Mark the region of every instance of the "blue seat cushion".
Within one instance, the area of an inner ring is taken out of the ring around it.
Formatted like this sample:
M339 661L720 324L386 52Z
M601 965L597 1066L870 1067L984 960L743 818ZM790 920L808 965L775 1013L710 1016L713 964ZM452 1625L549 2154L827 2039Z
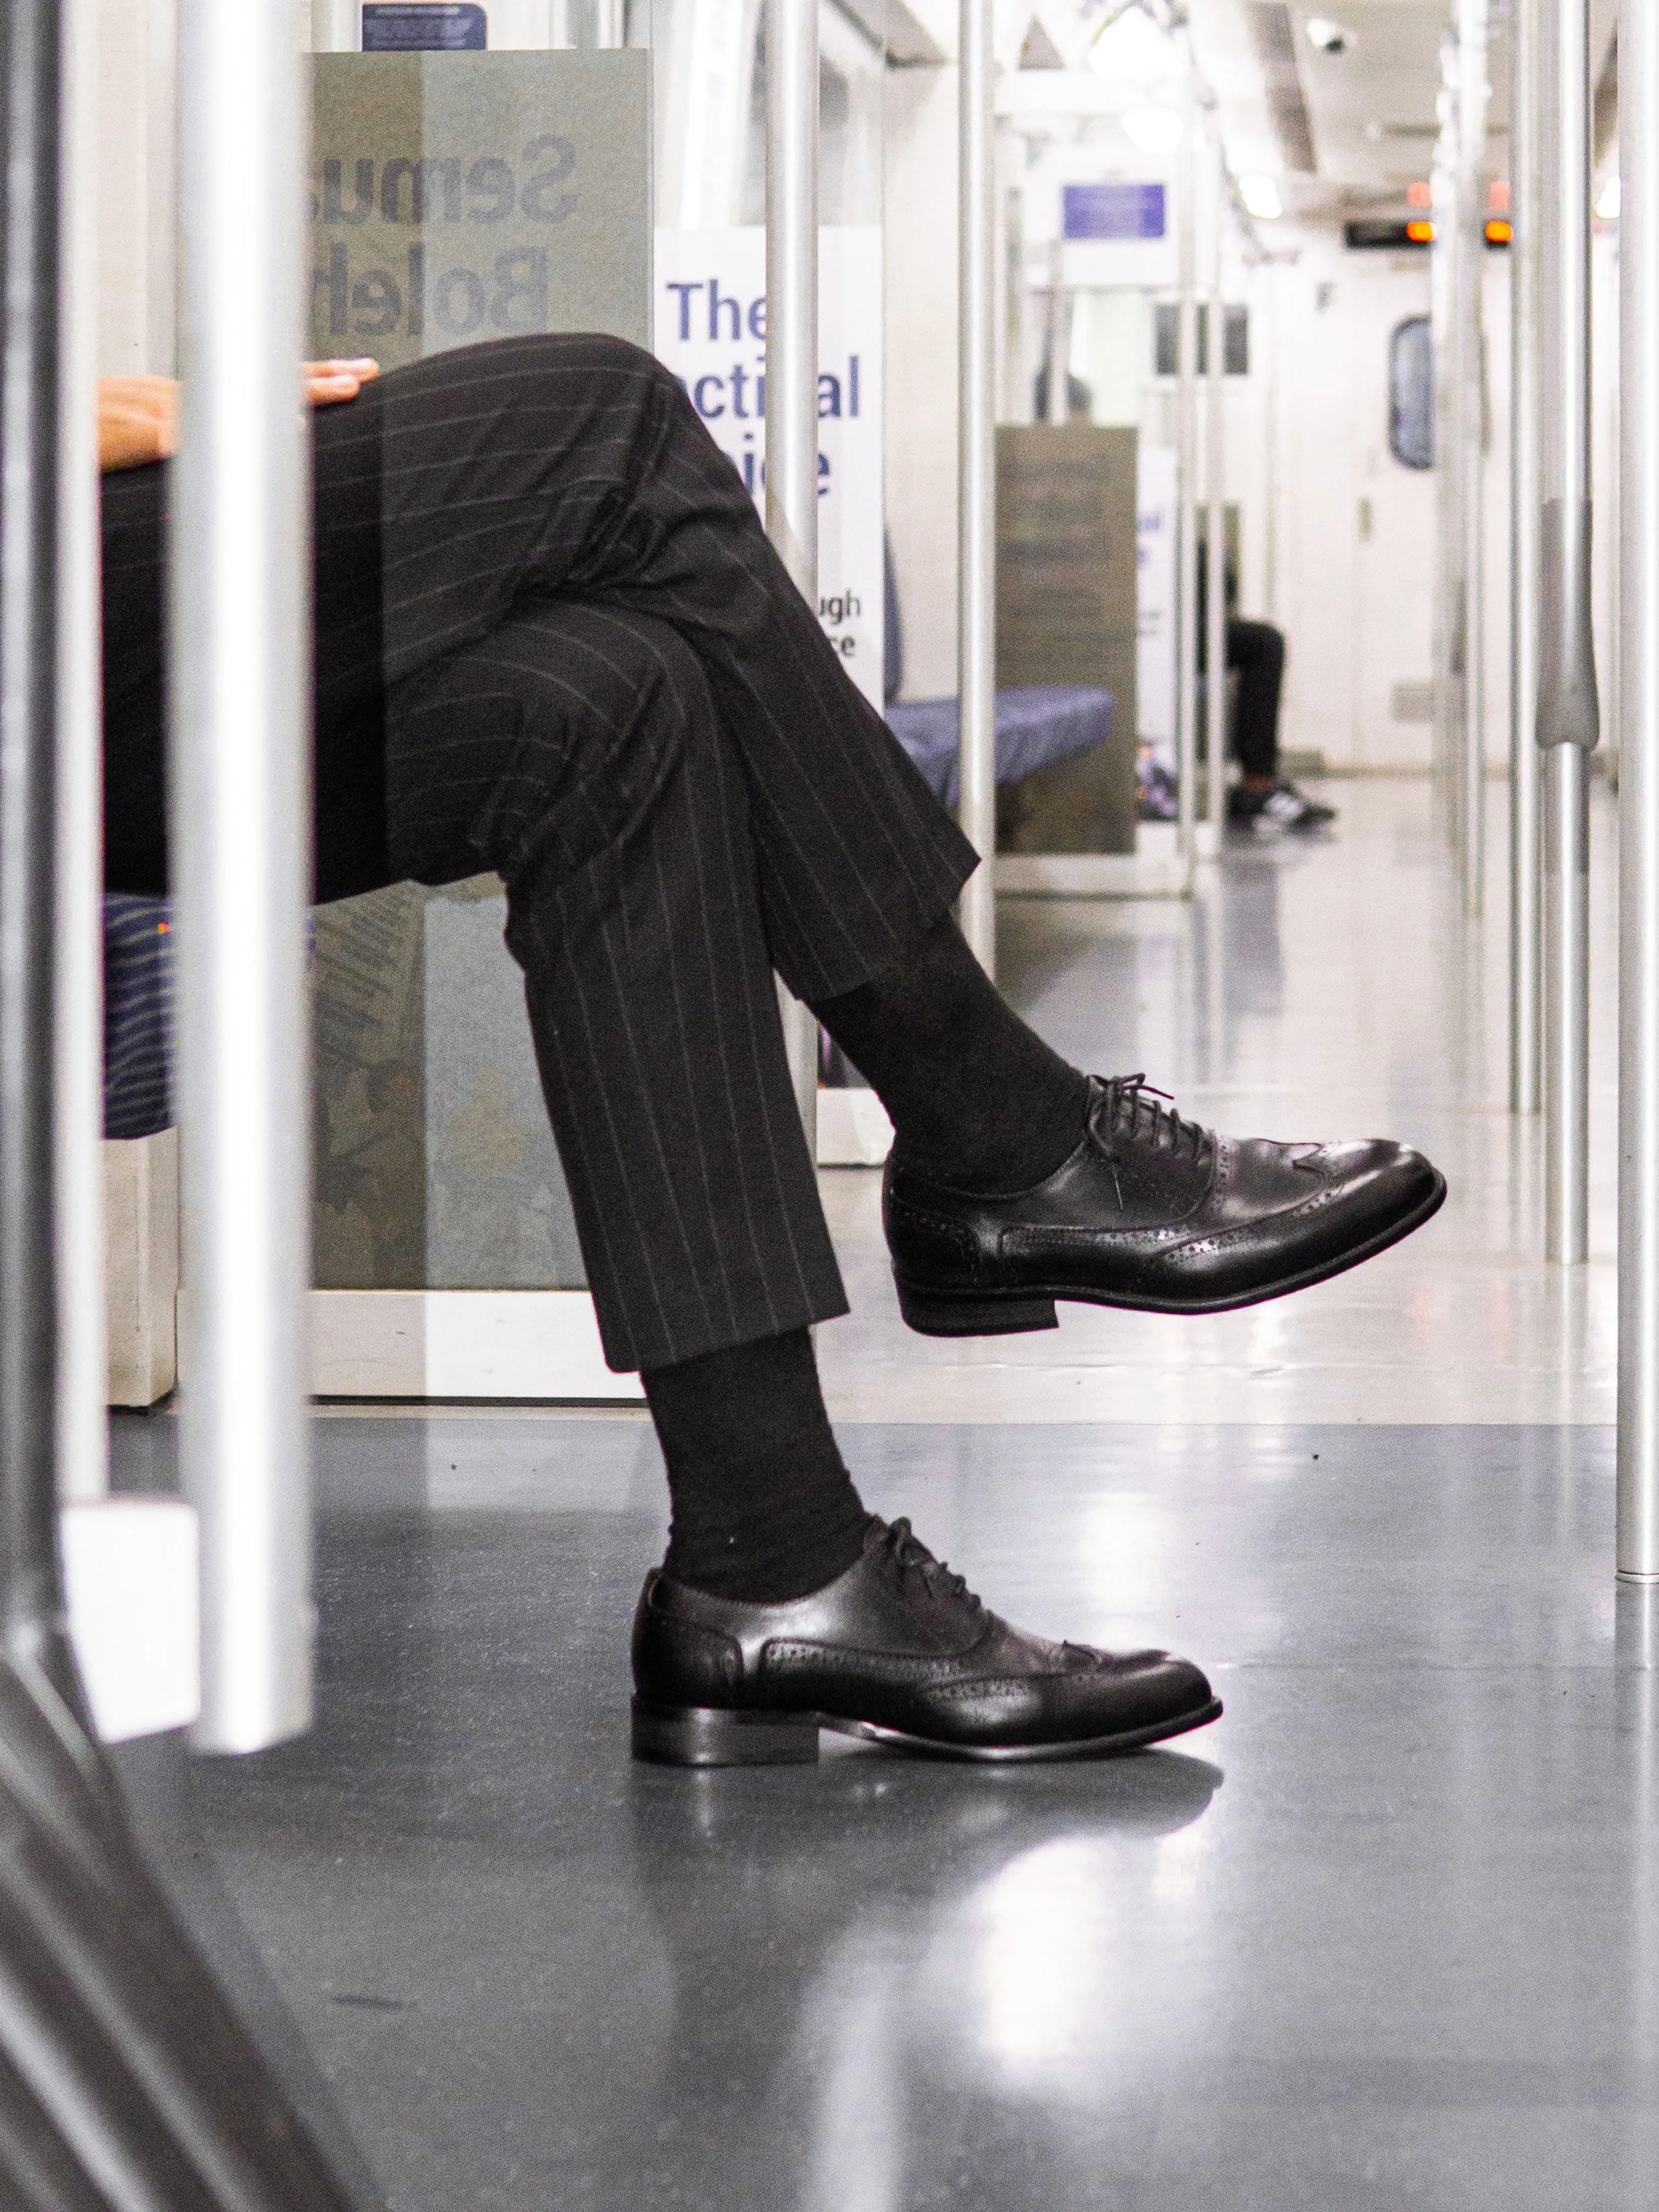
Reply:
M1104 690L1078 686L1035 686L999 690L996 700L996 781L1006 785L1109 739L1112 731L1113 696ZM953 807L959 794L958 708L954 696L892 703L885 709L890 726L939 798Z
M103 900L104 955L104 1129L107 1138L129 1139L148 1136L170 1125L172 1118L169 1074L173 1027L173 972L169 902L158 897L106 893Z

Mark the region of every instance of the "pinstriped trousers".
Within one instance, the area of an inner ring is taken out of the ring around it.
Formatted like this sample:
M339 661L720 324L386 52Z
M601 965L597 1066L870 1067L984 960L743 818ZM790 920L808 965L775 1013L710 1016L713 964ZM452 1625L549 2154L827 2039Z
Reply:
M648 356L611 338L556 337L499 341L396 371L314 420L318 896L337 896L404 878L435 884L494 868L508 890L507 944L521 967L542 1084L568 1181L608 1360L617 1369L659 1366L835 1316L847 1307L791 1091L771 971L813 1001L852 989L899 958L957 896L975 856L844 670L766 540L742 484L671 377ZM166 887L164 547L167 471L161 465L104 479L106 869L112 889Z

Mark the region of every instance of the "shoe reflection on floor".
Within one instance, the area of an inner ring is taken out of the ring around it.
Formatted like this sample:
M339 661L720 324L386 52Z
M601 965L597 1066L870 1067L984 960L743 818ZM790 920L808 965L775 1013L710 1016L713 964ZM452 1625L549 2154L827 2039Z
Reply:
M629 1790L635 1889L660 1934L672 1987L672 2023L654 2096L658 2141L643 2142L632 2122L610 2145L609 2171L645 2202L709 2200L731 2208L787 2203L808 2212L880 2212L920 2202L1006 2207L1084 2203L1103 2136L1152 2128L1192 2008L1212 2017L1214 1994L1192 1945L1190 1863L1222 1771L1203 1758L1165 1749L1103 1764L975 1774L876 1752L848 1751L780 1789L776 1772L635 1773Z

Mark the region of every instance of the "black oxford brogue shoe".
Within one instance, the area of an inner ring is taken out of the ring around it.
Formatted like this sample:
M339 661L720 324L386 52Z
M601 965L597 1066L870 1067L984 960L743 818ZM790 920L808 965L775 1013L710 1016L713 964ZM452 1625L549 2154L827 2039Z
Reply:
M1154 1650L1118 1655L1023 1634L991 1612L898 1521L890 1525L872 1516L860 1559L823 1589L787 1603L754 1603L707 1595L653 1570L641 1591L633 1634L632 1749L638 1759L697 1766L816 1760L822 1728L924 1753L982 1762L1018 1763L1128 1752L1204 1725L1223 1710L1203 1673L1190 1663Z
M1332 1277L1394 1244L1437 1212L1447 1190L1444 1178L1420 1152L1384 1139L1303 1144L1224 1137L1181 1116L1139 1078L1093 1079L1085 1135L1074 1153L1046 1181L1021 1193L986 1194L951 1189L894 1155L885 1172L884 1218L902 1311L910 1328L933 1335L1013 1333L1055 1326L1056 1299L1172 1313L1209 1313L1262 1302Z

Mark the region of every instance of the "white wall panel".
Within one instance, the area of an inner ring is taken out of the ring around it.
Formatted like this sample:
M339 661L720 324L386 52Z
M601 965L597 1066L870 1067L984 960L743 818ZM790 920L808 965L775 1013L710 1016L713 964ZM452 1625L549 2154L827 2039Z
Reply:
M98 156L99 374L171 373L174 364L174 274L176 264L174 192L173 69L175 18L173 0L98 0L97 141Z

